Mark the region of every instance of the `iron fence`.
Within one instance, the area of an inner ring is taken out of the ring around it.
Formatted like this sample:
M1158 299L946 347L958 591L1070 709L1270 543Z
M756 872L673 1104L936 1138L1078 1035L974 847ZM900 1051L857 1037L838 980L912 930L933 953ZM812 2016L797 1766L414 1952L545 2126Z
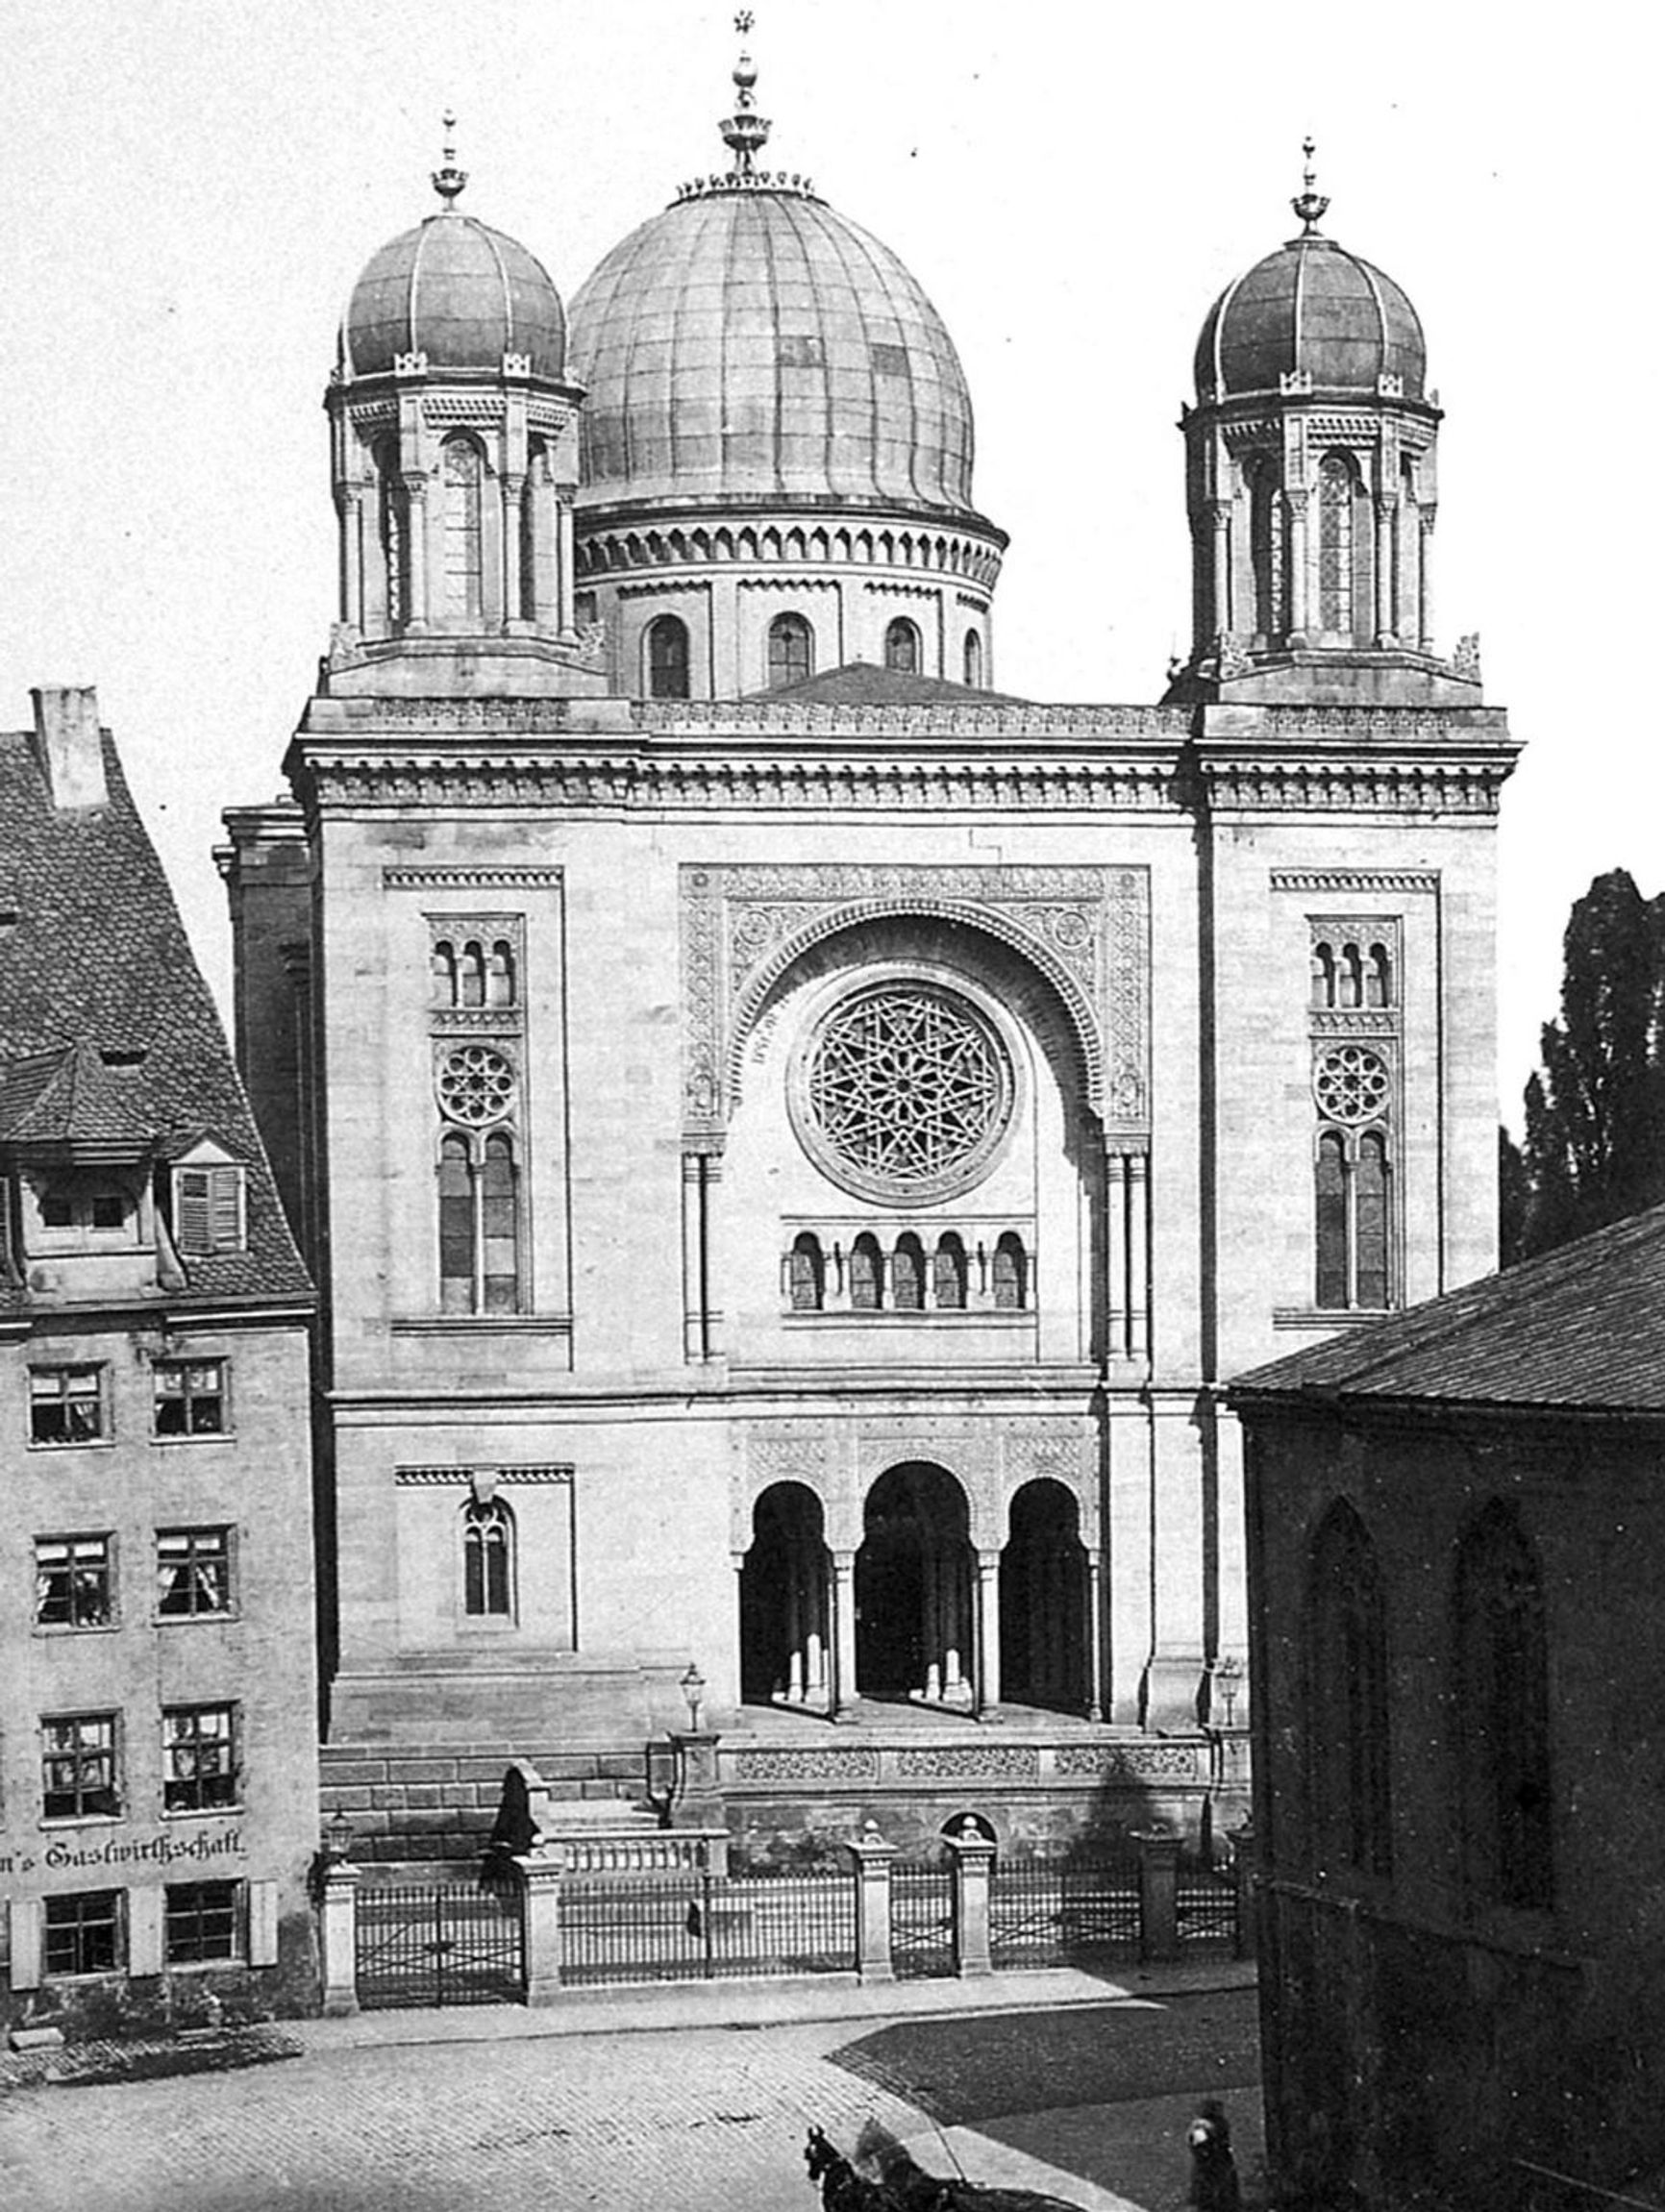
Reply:
M990 1889L990 1951L995 1969L1041 1968L1139 1957L1142 1932L1139 1871L1136 1854L1112 1850L1060 1859L1000 1855L994 1865Z
M579 1985L856 1971L858 1921L854 1872L718 1874L692 1869L685 1873L639 1875L619 1881L580 1876L562 1883L560 1899L563 1983Z
M893 1971L900 1979L950 1976L955 1972L954 1872L945 1854L932 1857L892 1862L890 1869L890 1943Z
M1240 1885L1234 1873L1217 1869L1203 1855L1181 1852L1179 1861L1176 1900L1177 1932L1182 1955L1205 1953L1236 1956L1241 1951Z
M359 2002L364 2009L519 2002L524 1994L523 1930L518 1896L461 1884L413 1889L361 1886L356 1899L356 1975Z

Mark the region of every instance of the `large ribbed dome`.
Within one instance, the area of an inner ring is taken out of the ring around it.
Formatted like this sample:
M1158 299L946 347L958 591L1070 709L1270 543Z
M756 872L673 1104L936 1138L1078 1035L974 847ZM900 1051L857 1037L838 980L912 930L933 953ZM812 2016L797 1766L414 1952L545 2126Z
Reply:
M1419 319L1408 298L1391 278L1315 232L1289 241L1230 285L1212 308L1202 330L1194 364L1198 395L1205 402L1249 392L1278 392L1284 375L1307 373L1314 389L1377 393L1381 375L1400 378L1403 397L1423 399L1427 352Z
M449 207L384 246L369 261L354 289L339 335L342 374L356 379L389 372L397 356L424 354L431 369L501 372L505 354L530 357L532 374L559 381L564 377L566 335L564 311L553 282L537 260L515 240Z
M582 507L829 500L964 513L972 510L973 420L963 371L944 325L918 284L885 246L787 180L740 178L690 190L613 249L573 300L573 378L585 387Z

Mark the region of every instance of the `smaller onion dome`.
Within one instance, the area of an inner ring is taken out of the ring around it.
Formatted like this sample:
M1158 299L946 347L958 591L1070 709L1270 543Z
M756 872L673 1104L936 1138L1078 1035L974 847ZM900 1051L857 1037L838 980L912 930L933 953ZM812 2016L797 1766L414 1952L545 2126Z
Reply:
M1426 345L1419 318L1407 296L1391 278L1320 234L1315 226L1330 203L1315 191L1309 167L1305 189L1292 203L1305 227L1302 236L1287 242L1229 286L1206 316L1197 346L1195 372L1199 399L1205 403L1250 392L1278 392L1291 374L1310 379L1312 389L1378 393L1382 376L1397 379L1402 396L1418 402L1425 397Z
M443 208L375 253L354 286L339 336L340 373L348 380L391 372L398 357L423 355L431 371L501 371L505 354L528 358L533 375L560 382L565 372L566 322L561 299L543 265L519 242L458 210L455 202L466 182L447 143L443 165L433 178Z

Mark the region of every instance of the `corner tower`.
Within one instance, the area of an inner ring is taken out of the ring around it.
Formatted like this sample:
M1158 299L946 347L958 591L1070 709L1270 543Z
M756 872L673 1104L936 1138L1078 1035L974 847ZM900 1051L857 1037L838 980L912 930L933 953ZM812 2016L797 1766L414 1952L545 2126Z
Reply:
M593 695L606 686L595 658L574 629L572 529L581 390L567 380L565 310L545 269L524 247L457 207L467 181L449 143L433 180L441 209L373 255L351 293L326 402L332 427L332 477L339 526L339 608L321 688L331 693Z
M889 249L827 206L808 178L757 167L771 126L755 109L757 69L745 54L735 67L736 112L721 126L732 168L683 186L675 201L609 254L573 301L573 363L586 389L577 522L581 609L607 625L611 681L622 693L671 698L729 698L796 683L821 670L858 660L982 689L992 682L991 600L1006 538L973 505L973 408L949 332L916 281Z
M1193 646L1169 696L1341 704L1478 704L1479 676L1472 646L1449 663L1433 651L1430 550L1437 504L1438 397L1426 389L1426 342L1414 306L1393 280L1318 231L1330 202L1316 190L1308 139L1303 191L1291 202L1303 231L1230 285L1204 322L1195 358L1196 406L1182 410L1193 552Z

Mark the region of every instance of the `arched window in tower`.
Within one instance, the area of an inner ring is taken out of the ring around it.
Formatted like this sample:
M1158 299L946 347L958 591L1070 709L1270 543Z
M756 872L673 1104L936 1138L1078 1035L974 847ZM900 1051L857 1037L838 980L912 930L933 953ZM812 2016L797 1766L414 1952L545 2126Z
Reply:
M1330 1009L1336 1006L1336 968L1333 949L1329 942L1321 940L1314 943L1311 963L1311 1007L1315 1009Z
M1366 1004L1373 1008L1386 1009L1393 1006L1392 983L1392 956L1387 946L1376 941L1368 948L1366 979Z
M443 603L447 617L477 621L483 610L483 544L482 522L484 461L480 449L468 435L448 437L443 448Z
M1354 1176L1354 1230L1356 1246L1354 1291L1356 1305L1367 1310L1384 1310L1389 1303L1389 1219L1388 1164L1385 1138L1378 1131L1368 1131L1359 1137Z
M1022 1310L1028 1305L1028 1261L1022 1239L1013 1231L1006 1231L999 1239L993 1255L992 1281L995 1307L999 1310Z
M1458 1767L1466 1879L1478 1897L1519 1909L1544 1909L1553 1903L1553 1810L1547 1639L1544 1590L1537 1559L1513 1509L1498 1502L1485 1509L1459 1548L1454 1599L1457 1648Z
M1382 1876L1391 1871L1390 1730L1385 1597L1376 1552L1363 1524L1350 1505L1340 1501L1326 1515L1312 1547L1308 1590L1309 1708L1313 1717L1309 1750L1313 1841L1321 1871L1345 1867Z
M438 1213L441 1304L442 1311L467 1313L474 1308L475 1268L475 1231L473 1183L468 1138L459 1132L448 1133L441 1142L438 1174Z
M517 543L518 580L518 612L521 619L532 623L539 620L538 567L538 507L547 487L547 450L544 439L534 437L529 443L527 470L519 498Z
M1341 947L1340 967L1340 1005L1346 1009L1359 1008L1364 1003L1364 960L1357 943L1348 942Z
M1339 1131L1326 1131L1319 1137L1316 1160L1316 1269L1315 1305L1322 1310L1343 1309L1349 1305L1352 1274L1346 1140Z
M463 1507L463 1603L465 1615L472 1619L508 1621L512 1618L515 1549L513 1517L506 1504L495 1499L488 1502L471 1501Z
M1288 627L1284 614L1285 591L1286 503L1275 464L1265 460L1255 466L1251 478L1251 553L1255 590L1255 628L1267 640L1280 636Z
M967 687L981 689L983 685L983 650L982 636L976 629L970 629L965 633L963 658L963 682Z
M918 675L921 663L921 646L919 630L912 621L900 617L891 621L886 630L884 647L886 669L896 673Z
M1394 1295L1393 1175L1394 1081L1388 1058L1367 1044L1323 1044L1314 1061L1313 1093L1320 1123L1315 1145L1315 1302L1324 1310L1383 1310Z
M512 1141L508 1132L496 1131L485 1137L480 1178L483 1310L488 1313L510 1313L518 1309L518 1246L516 1175Z
M458 962L458 1004L466 1008L478 1008L485 1004L485 981L486 965L485 949L479 940L468 940L460 947Z
M687 699L689 695L689 639L686 625L677 617L663 614L649 625L646 635L647 695L656 699Z
M788 1299L793 1311L818 1311L823 1307L825 1291L825 1263L820 1240L812 1232L802 1232L795 1238L788 1259Z
M934 1305L938 1310L963 1310L966 1305L967 1287L967 1261L963 1242L956 1232L945 1233L938 1241L933 1257L933 1287Z
M882 1259L877 1240L868 1232L857 1236L851 1251L849 1265L850 1301L853 1311L880 1310L882 1304Z
M923 1311L925 1301L925 1256L920 1238L911 1232L906 1232L897 1240L892 1258L892 1305L897 1311Z
M433 1002L436 1007L451 1007L457 1004L458 971L455 947L448 939L435 940L432 954Z
M769 688L780 688L805 681L814 672L813 634L807 619L799 614L788 613L778 616L771 624L768 634Z
M1358 547L1368 548L1369 531L1355 532L1355 508L1362 487L1352 458L1333 452L1325 457L1319 471L1318 599L1319 627L1324 634L1351 638L1354 633L1355 561Z
M514 949L507 939L497 939L492 944L486 966L486 1005L494 1007L511 1007L516 1004L516 981Z
M391 631L400 630L410 617L410 502L402 472L397 438L381 439L375 450L378 531L382 558L386 627Z

